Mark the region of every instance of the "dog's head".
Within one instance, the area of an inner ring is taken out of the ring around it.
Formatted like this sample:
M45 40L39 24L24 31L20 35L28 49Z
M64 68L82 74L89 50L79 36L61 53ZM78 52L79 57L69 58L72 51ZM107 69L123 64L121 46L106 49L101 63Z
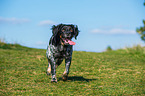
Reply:
M52 28L53 38L53 42L52 40L53 44L55 44L56 45L60 43L60 42L64 44L65 45L75 45L75 42L74 42L70 40L74 37L76 39L79 33L79 31L77 25L75 25L69 24L71 25L64 24L60 24L56 26L54 24Z

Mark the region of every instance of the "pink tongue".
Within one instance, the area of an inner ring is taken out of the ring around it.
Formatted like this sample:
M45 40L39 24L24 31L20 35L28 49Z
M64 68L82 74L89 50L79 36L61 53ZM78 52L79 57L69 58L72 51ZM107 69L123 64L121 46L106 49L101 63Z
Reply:
M68 40L68 43L71 45L75 45L76 43L70 40Z

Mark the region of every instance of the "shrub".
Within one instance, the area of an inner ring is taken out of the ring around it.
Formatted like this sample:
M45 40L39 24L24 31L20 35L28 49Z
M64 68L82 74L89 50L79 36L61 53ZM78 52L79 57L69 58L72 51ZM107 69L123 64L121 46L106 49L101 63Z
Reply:
M108 46L106 50L107 51L112 51L112 50L111 46Z

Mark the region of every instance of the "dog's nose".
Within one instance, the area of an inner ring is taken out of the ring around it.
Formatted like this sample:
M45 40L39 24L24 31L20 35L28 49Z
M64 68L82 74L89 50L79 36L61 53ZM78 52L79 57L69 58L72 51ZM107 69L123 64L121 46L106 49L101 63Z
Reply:
M70 35L72 33L68 32L67 35Z
M72 34L69 32L64 33L68 36L70 36Z

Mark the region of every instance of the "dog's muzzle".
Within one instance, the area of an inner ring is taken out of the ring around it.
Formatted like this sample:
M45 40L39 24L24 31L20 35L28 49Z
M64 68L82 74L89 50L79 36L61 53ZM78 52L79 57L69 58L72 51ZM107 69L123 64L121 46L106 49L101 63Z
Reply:
M62 34L63 38L67 38L68 39L72 38L72 36L71 32L63 32Z

